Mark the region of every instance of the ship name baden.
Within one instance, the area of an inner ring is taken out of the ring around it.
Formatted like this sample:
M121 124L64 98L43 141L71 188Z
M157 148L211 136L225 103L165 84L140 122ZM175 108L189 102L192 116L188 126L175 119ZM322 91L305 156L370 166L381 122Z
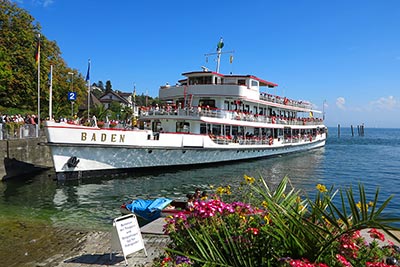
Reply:
M99 141L102 142L106 142L108 141L114 143L124 143L125 141L125 134L115 134L99 133L101 134L93 133L81 132L81 141L86 141L95 142Z

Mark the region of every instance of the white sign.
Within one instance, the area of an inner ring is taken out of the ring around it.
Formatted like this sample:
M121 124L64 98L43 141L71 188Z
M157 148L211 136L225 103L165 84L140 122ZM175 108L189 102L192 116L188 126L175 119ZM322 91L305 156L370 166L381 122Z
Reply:
M116 230L118 236L120 248L121 248L127 265L127 258L126 260L127 255L131 254L140 250L144 249L145 254L147 257L147 254L142 237L139 225L136 217L134 214L130 214L114 219L113 224Z

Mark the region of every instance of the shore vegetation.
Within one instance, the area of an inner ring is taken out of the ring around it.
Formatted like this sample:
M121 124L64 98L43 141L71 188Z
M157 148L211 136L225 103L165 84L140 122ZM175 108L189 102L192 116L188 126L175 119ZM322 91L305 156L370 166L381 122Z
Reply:
M190 214L180 214L168 218L164 230L171 238L171 242L164 255L154 263L154 266L289 266L297 267L304 266L310 267L375 266L396 266L400 256L398 247L391 242L382 243L387 237L398 242L399 240L393 233L400 230L395 224L400 222L400 218L393 218L383 212L393 197L380 201L378 188L373 196L367 196L363 185L359 184L356 191L352 187L345 189L337 189L320 184L316 185L315 196L308 196L292 186L288 177L284 177L276 187L271 188L262 177L258 179L245 175L243 184L236 189L229 186L218 187L213 195L206 200L197 200ZM367 236L360 231L364 229L368 229Z

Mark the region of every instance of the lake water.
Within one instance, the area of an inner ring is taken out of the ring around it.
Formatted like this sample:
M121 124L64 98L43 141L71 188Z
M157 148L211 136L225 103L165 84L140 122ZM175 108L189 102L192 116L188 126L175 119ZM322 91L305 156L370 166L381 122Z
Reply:
M112 219L120 216L119 207L122 203L135 198L152 198L161 196L173 198L182 198L197 187L208 190L210 185L237 185L242 182L244 174L256 177L262 176L271 184L276 184L287 174L295 187L310 193L315 192L315 184L322 183L328 187L343 188L352 185L356 190L358 183L363 183L368 194L374 194L377 187L380 187L380 199L384 200L392 194L394 197L386 212L400 217L400 210L397 205L400 201L400 129L365 129L365 136L351 136L350 128L342 128L340 139L335 128L330 128L326 147L316 150L266 159L222 165L216 165L185 170L160 170L153 172L130 175L107 177L62 183L52 180L53 173L48 172L14 181L0 182L0 217L20 217L44 220L56 226L86 229L106 230L112 226Z

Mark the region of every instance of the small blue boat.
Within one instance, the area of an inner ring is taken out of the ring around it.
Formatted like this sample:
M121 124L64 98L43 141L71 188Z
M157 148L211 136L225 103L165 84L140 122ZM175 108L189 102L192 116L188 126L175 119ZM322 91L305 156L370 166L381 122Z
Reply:
M161 215L162 210L166 208L172 201L171 199L165 198L158 198L156 199L149 200L139 199L133 200L132 202L124 204L121 207L121 212L124 213L133 213L138 216L146 220L147 221L152 221L160 217Z

